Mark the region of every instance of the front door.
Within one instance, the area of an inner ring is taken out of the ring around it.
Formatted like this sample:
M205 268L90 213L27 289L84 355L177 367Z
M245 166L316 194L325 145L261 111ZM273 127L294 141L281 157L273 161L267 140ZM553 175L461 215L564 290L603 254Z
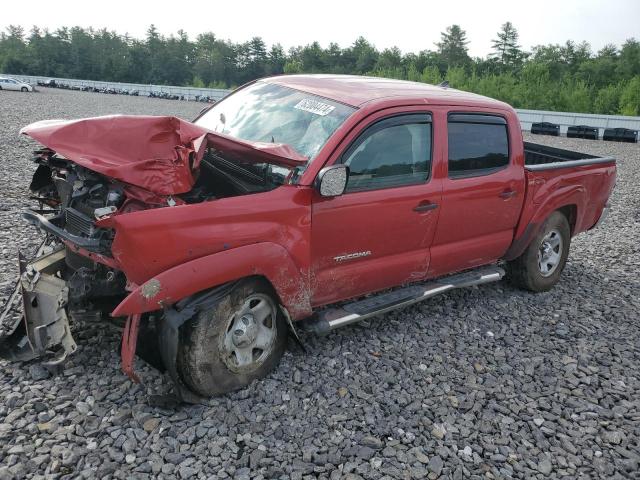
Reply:
M345 193L337 197L323 198L315 191L312 210L312 303L316 306L326 304L418 280L426 276L429 264L429 247L434 235L438 217L441 197L441 182L432 179L433 137L432 115L421 112L386 116L382 113L366 120L348 136L329 163L343 163L351 169Z

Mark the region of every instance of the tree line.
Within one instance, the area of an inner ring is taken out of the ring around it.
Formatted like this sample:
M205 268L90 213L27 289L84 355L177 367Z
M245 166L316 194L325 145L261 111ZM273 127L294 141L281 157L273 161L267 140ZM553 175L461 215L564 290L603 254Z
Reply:
M317 42L285 50L279 43L268 47L260 36L243 43L236 43L219 38L213 33L202 33L192 41L182 29L174 35L162 36L152 24L143 40L111 31L77 27L58 29L52 32L34 26L28 34L21 26L9 26L0 36L0 72L19 74L150 84L183 85L218 88L230 88L260 77L285 73L338 73L381 76L435 84L447 79L452 87L478 93L503 100L518 108L610 114L640 115L640 42L632 38L620 46L608 45L594 53L587 42L539 45L526 52L518 43L518 30L508 21L496 34L490 54L485 58L472 58L468 53L466 32L458 25L448 27L434 47L415 53L403 53L396 47L379 50L362 36L346 49L332 42L325 49Z

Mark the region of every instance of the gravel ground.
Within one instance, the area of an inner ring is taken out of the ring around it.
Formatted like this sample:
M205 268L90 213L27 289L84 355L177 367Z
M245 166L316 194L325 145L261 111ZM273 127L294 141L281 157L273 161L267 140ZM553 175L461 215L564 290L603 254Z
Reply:
M61 374L52 376L38 364L0 364L0 478L351 478L638 478L640 423L639 311L640 305L640 145L535 137L535 141L619 158L618 183L612 199L615 209L603 227L574 239L569 260L560 284L548 294L523 293L504 283L457 291L322 338L304 337L307 353L291 347L276 372L242 391L210 401L208 405L165 410L147 405L148 393L166 388L168 381L138 359L137 366L145 385L134 385L119 371L118 331L102 326L75 332L80 347ZM34 230L24 225L16 213L27 205L27 188L34 166L28 159L33 144L17 135L21 126L44 118L92 116L111 113L172 114L192 119L202 104L52 90L33 94L0 92L1 226L0 282L5 290L14 277L17 248L32 248L39 240Z

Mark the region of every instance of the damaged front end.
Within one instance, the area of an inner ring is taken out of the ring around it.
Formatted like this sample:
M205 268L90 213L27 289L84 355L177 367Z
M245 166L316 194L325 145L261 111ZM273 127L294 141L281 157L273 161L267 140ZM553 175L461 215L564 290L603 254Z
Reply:
M122 301L140 286L153 290L154 284L147 272L162 262L165 270L183 259L174 257L175 249L165 249L155 257L140 255L136 238L144 237L146 232L132 221L161 208L181 207L225 198L269 191L289 181L295 168L305 164L306 159L284 144L247 142L211 132L196 125L171 117L112 116L72 121L38 122L21 131L45 147L34 152L37 168L30 186L32 197L40 206L23 213L23 218L46 235L43 245L31 260L20 255L20 274L15 288L0 316L0 357L24 361L46 356L49 364L58 365L77 349L71 332L80 323L108 319ZM111 320L123 329L121 348L122 371L137 381L133 368L135 354L141 356L160 369L166 369L175 381L179 382L175 369L178 330L187 317L183 315L177 320L172 315L181 298L158 306L158 311L141 310ZM226 249L225 243L200 249L202 256L210 249ZM149 361L144 349L160 358L160 362ZM196 246L182 247L190 260Z

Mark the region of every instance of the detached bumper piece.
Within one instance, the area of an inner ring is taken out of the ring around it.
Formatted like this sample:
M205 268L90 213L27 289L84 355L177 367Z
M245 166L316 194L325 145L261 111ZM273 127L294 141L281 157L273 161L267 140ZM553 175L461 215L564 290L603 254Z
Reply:
M87 238L72 234L68 232L63 228L54 223L62 218L60 215L50 219L31 211L23 212L23 218L33 225L59 238L73 243L73 244L91 251L97 252L101 251L101 244L99 239L93 238Z
M62 363L68 355L76 351L77 346L71 334L66 309L69 291L66 282L57 273L65 267L65 248L59 248L48 254L39 257L29 263L20 255L20 277L15 290L0 318L0 356L7 359L24 361L33 359L54 352L54 358L47 364L54 365ZM17 315L14 309L16 297L21 289L22 296L23 316Z
M137 342L141 315L139 314L128 316L122 336L121 351L121 367L123 372L135 383L140 383L140 379L136 374L134 370L134 361L136 353Z

